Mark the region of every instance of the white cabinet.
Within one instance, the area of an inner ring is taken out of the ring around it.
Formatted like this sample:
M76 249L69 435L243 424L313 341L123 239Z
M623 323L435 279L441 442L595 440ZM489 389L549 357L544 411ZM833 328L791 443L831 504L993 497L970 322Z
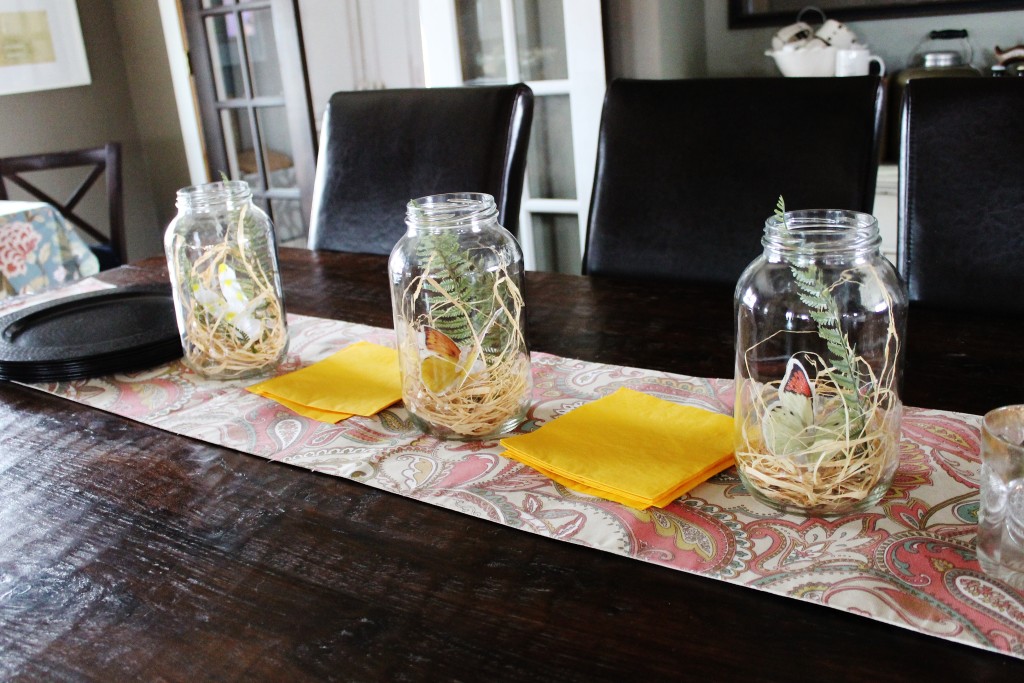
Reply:
M423 87L424 81L418 7L417 0L299 0L302 36L307 60L307 74L318 128L330 96L336 91L394 88Z

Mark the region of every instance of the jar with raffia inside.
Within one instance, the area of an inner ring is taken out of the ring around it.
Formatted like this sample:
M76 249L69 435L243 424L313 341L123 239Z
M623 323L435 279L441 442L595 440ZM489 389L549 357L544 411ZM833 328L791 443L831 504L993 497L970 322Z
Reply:
M408 202L406 218L407 231L393 249L389 263L394 322L398 342L404 404L415 424L427 432L442 437L472 440L491 438L511 431L523 421L530 404L532 388L530 360L525 331L522 252L514 237L498 223L495 202L489 194L453 193L424 197Z
M898 465L901 410L899 387L907 305L905 289L892 265L881 255L877 222L871 215L843 210L785 211L780 199L780 210L766 222L762 243L765 251L743 272L735 292L736 350L735 448L739 475L748 491L758 500L782 511L830 515L861 509L876 503L889 488Z
M204 377L215 379L232 379L265 374L277 367L288 349L288 336L273 224L267 214L254 204L248 183L240 181L225 181L183 188L177 192L177 214L165 232L164 243L185 364Z

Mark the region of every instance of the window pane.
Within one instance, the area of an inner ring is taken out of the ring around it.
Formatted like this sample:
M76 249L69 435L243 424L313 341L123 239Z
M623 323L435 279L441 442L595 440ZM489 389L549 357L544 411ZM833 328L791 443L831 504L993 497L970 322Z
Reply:
M254 97L279 97L283 95L283 89L276 47L274 31L271 22L271 9L242 12L242 25L247 47Z
M268 186L272 188L292 188L297 186L293 166L291 141L288 128L287 116L285 106L260 108L256 110L257 120L263 145L264 168L268 174Z
M468 84L495 83L504 83L506 79L506 70L500 4L494 0L456 0L456 16L464 83Z
M256 164L253 151L252 132L252 126L247 109L225 109L220 112L225 148L230 169L211 169L214 179L219 180L222 172L232 178L246 179L244 174L256 172Z
M271 213L279 245L284 246L295 246L302 247L306 246L306 235L302 213L301 201L297 199L273 199L270 203L272 209Z
M514 7L520 76L523 81L564 79L568 78L563 9L562 0L516 0Z
M528 155L529 196L536 198L576 199L576 194L571 122L568 95L552 95L535 97L533 124Z
M209 17L205 20L206 34L209 42L210 56L212 62L214 82L217 100L223 100L244 97L245 91L242 71L240 67L240 38L236 14Z
M536 270L577 274L581 272L581 253L579 239L579 219L575 214L532 214L531 218Z

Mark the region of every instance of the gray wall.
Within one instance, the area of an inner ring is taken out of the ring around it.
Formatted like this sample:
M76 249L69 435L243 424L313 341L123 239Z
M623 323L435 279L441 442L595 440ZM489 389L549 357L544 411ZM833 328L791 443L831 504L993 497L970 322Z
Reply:
M705 23L705 8L699 0L604 0L603 7L604 30L606 42L606 70L611 77L648 78L678 78L701 77L707 75Z
M729 29L726 0L604 0L607 63L610 77L666 78L779 76L772 58L764 55L773 33L782 26L746 29ZM974 65L981 67L995 63L993 48L997 45L1004 49L1024 42L1024 10L1007 11L851 22L850 26L885 62L890 73L907 66L916 46L932 29L967 28L975 52Z
M932 29L967 28L975 53L974 64L979 67L988 66L995 62L993 48L997 45L1003 49L1024 42L1024 10L851 22L849 26L872 51L882 57L890 74L907 66L916 46ZM779 74L771 58L763 54L769 48L771 35L781 26L762 28L729 30L728 26L727 3L722 0L704 0L707 76L774 76Z
M189 180L157 4L154 0L78 0L78 8L92 81L88 86L0 96L0 157L96 146L112 140L121 141L124 151L125 217L131 259L162 253L162 231L174 212L174 192ZM104 213L101 201L87 205L85 213L96 216Z

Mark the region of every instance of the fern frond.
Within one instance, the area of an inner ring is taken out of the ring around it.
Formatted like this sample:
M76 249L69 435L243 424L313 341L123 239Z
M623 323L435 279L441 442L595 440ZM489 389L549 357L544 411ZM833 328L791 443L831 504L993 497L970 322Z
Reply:
M828 325L831 320L830 314L826 311L818 311L812 310L809 314L813 321L820 326L824 325Z
M845 352L846 348L844 344L828 343L827 347L834 357L833 360L834 364L842 373L849 374L853 369L848 359L845 358Z
M814 316L814 312L823 312L827 311L829 306L827 301L825 301L816 296L799 292L798 296L802 302L812 310L812 317ZM814 319L820 323L817 318Z
M793 272L795 279L799 285L812 291L819 291L818 270L816 266L810 265L803 269L798 269Z
M496 275L486 270L470 250L461 247L458 235L450 230L426 234L417 244L416 256L423 271L421 301L426 309L430 325L447 335L458 345L468 345L481 338L487 347L504 348L511 332L505 325L495 324L495 297Z
M805 267L789 266L797 287L797 294L801 302L810 309L810 316L816 324L819 338L824 341L831 357L830 361L834 369L831 378L842 394L842 398L851 417L851 424L860 419L864 413L859 394L860 381L858 364L855 351L850 343L847 335L842 332L840 323L841 319L839 307L820 270L813 264ZM788 232L789 228L785 221L785 203L781 194L774 214L782 220L782 232Z
M819 326L819 337L828 344L841 347L845 346L845 338L839 330L831 327Z

